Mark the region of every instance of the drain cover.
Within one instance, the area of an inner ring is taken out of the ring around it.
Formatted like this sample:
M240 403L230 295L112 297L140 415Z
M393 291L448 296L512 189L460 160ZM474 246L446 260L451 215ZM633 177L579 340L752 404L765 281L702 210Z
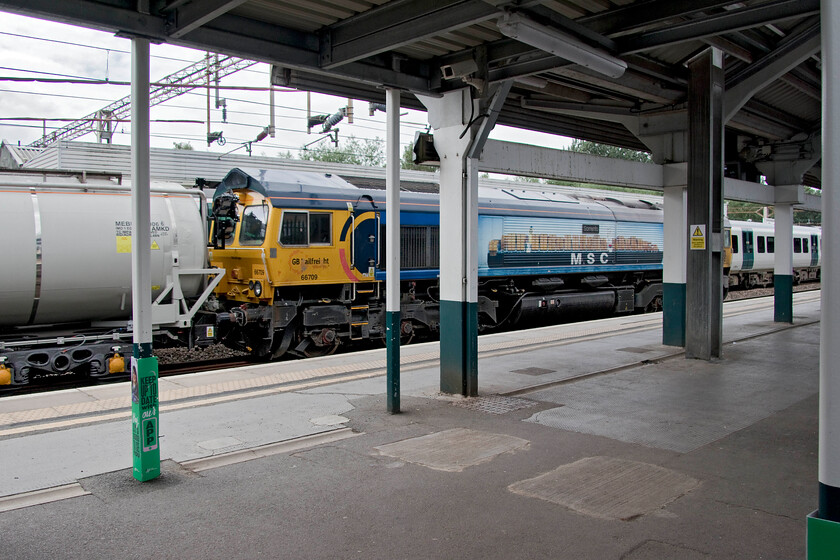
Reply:
M627 347L618 349L616 350L618 351L634 353L646 353L654 351L652 350L647 348L639 347Z
M497 395L490 395L490 396L467 398L463 400L453 402L453 406L495 414L504 414L512 411L536 406L537 402L522 398L508 397Z
M535 367L529 367L522 369L512 370L512 373L522 374L529 375L542 375L550 373L554 373L556 370L547 369Z

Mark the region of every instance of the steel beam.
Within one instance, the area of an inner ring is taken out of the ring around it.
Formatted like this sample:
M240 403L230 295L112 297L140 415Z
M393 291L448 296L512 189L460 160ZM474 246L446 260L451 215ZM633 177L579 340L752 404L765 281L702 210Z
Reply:
M153 324L150 217L151 213L149 93L150 48L148 39L134 37L132 41L131 125L131 156L132 178L131 197L132 213L131 234L133 360L131 369L133 477L141 482L157 478L160 474L160 458L158 420L158 393L157 360L152 351L152 328Z
M755 6L734 10L668 26L660 30L640 32L617 40L619 53L627 54L718 35L771 23L793 17L801 17L819 13L819 0L777 0Z
M172 23L166 26L170 36L174 38L179 38L244 3L247 0L204 0L200 2L192 2L171 12L168 21Z
M400 412L400 337L401 333L400 286L400 144L399 140L400 118L400 92L389 88L386 92L386 250L386 365L386 405L388 412L396 413Z
M687 17L702 11L721 8L732 4L731 0L643 0L615 9L605 11L580 18L575 20L595 31L608 35L620 31L627 31L638 27L682 17Z
M683 172L681 183L664 189L664 206L663 229L664 234L663 261L663 322L662 341L663 345L684 347L686 334L686 263L687 241L686 204L686 176Z
M832 523L831 533L824 543L812 542L811 536L812 522L808 521L808 557L817 560L833 558L840 544L840 439L837 434L840 429L840 319L840 249L836 241L840 238L840 192L836 187L840 182L840 160L834 150L840 150L840 86L835 78L840 72L840 4L832 0L824 0L822 4L823 41L822 58L823 108L822 115L822 160L823 184L829 186L822 192L823 212L822 228L823 250L821 269L820 378L819 391L819 444L818 455L819 507L815 517ZM823 555L817 555L816 550L821 543L824 551Z
M640 188L663 188L662 167L655 164L631 161L514 143L489 140L484 147L479 163L479 169L484 172L512 174L553 179L578 181L590 183Z
M285 66L362 82L377 86L392 86L400 89L429 94L430 90L428 77L404 70L397 71L390 67L354 62L328 72L321 70L319 63L319 39L317 35L228 14L220 16L182 37L174 38L167 33L165 17L140 13L131 8L132 2L115 2L110 5L90 0L79 0L72 2L55 2L51 0L0 0L0 10L132 36L135 35L183 46L230 54L253 60L281 64ZM247 35L240 31L247 29Z
M724 97L724 122L728 122L750 99L753 95L774 81L782 76L820 50L820 28L818 23L801 34L787 41L778 48L727 79Z
M774 236L775 240L774 255L774 321L778 322L793 323L793 314L792 291L793 279L792 275L793 265L793 205L785 202L777 202L774 207ZM784 198L784 186L775 188L783 195L779 198ZM794 189L798 189L798 185L791 185Z
M689 124L689 147L687 203L688 237L686 300L686 357L708 360L722 355L722 276L723 134L722 109L723 73L721 51L711 48L692 59L688 64L691 75L688 100Z
M395 0L334 24L323 31L322 35L320 64L322 68L329 69L412 43L490 19L499 15L498 9L481 0Z

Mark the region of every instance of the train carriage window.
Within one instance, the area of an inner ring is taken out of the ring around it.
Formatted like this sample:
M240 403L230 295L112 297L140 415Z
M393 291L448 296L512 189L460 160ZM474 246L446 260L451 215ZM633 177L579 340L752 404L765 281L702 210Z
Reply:
M774 254L774 248L775 240L774 236L768 236L767 239L767 252L772 254L773 252Z
M809 252L808 239L803 237L802 242L802 252L808 254Z
M732 253L735 254L739 253L739 239L737 235L732 235L731 237L731 241Z
M757 239L757 252L760 253L765 253L765 237L763 236L758 236Z
M285 246L294 245L303 246L307 246L308 220L308 216L307 212L300 212L284 211L283 213L279 243Z
M793 243L793 252L796 253L802 253L801 239L799 238L794 238Z
M327 245L331 244L331 213L325 213L313 212L309 214L309 243L315 245Z
M240 227L239 244L245 246L255 246L262 245L265 239L267 216L267 207L263 205L258 206L250 206L244 209Z

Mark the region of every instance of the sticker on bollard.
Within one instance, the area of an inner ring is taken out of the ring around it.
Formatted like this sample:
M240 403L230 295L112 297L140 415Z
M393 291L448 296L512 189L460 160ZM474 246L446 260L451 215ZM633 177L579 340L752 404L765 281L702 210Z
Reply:
M160 475L160 459L158 421L158 362L156 357L133 359L131 363L132 419L133 453L133 477L141 482L153 479Z

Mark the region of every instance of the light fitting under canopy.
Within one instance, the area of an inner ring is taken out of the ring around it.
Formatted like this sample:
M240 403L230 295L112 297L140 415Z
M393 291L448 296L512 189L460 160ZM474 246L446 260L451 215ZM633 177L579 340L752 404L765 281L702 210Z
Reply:
M515 13L507 13L496 22L500 32L506 36L570 61L612 78L618 78L622 76L627 67L626 63L603 50L591 46L570 35L556 29L541 24Z

